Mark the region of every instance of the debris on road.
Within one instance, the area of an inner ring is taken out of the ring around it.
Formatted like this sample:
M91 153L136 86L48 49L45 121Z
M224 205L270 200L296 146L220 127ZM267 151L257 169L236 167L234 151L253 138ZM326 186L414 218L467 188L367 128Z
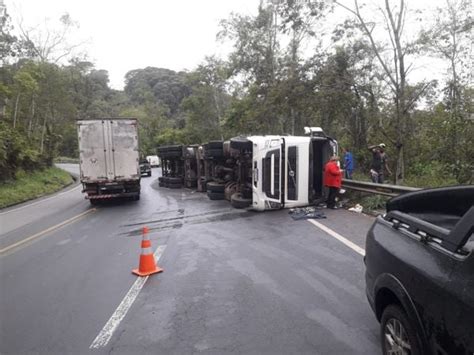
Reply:
M358 213L362 213L363 209L363 206L359 204L356 204L355 206L348 209L350 211L352 211Z
M315 207L306 207L304 208L298 208L290 209L289 213L291 217L295 220L316 219L325 219L326 217L324 213L320 210L319 210Z

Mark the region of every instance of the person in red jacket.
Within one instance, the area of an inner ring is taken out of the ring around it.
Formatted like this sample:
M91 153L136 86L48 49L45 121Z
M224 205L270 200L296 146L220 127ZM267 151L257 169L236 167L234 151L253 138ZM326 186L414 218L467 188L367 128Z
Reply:
M339 160L339 156L332 156L325 166L324 171L324 186L329 187L329 192L327 200L327 207L332 209L336 209L336 203L335 199L338 192L341 187L342 179L342 171L339 167L337 163Z

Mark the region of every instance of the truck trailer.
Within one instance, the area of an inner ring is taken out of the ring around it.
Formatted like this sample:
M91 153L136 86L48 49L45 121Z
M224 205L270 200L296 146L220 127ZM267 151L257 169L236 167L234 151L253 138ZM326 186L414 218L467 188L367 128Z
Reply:
M80 178L86 198L94 205L101 200L128 197L138 201L140 197L140 181L139 150L137 126L137 120L129 118L105 118L103 119L89 119L77 121L80 163Z

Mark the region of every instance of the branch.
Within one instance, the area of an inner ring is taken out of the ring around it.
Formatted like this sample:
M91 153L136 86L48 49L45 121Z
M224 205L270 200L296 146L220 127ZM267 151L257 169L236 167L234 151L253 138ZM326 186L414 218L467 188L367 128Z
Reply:
M431 84L431 82L428 82L420 89L416 95L412 98L408 104L407 103L403 109L404 114L405 113L407 113L410 108L420 97L426 90Z
M372 35L360 13L358 4L357 0L353 0L357 9L355 11L343 5L336 1L335 3L340 6L344 8L356 16L368 37L371 43L371 45L377 57L385 72L391 81L392 85L396 86L397 84L391 73L391 72L382 58L378 50L375 42Z

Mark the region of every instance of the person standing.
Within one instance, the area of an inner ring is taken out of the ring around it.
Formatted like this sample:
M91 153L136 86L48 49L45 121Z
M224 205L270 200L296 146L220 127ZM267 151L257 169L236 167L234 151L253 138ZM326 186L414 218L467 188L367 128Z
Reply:
M338 192L341 187L342 179L342 170L338 167L339 156L332 156L325 166L324 171L324 186L329 187L329 192L327 200L327 207L331 209L336 209L336 197Z
M353 180L352 179L352 175L354 170L354 164L353 155L347 148L343 148L344 158L344 178Z
M372 182L381 184L384 183L384 173L386 169L389 176L391 172L387 164L387 157L385 151L385 144L381 142L381 144L373 146L367 148L372 151L372 160L370 174Z

